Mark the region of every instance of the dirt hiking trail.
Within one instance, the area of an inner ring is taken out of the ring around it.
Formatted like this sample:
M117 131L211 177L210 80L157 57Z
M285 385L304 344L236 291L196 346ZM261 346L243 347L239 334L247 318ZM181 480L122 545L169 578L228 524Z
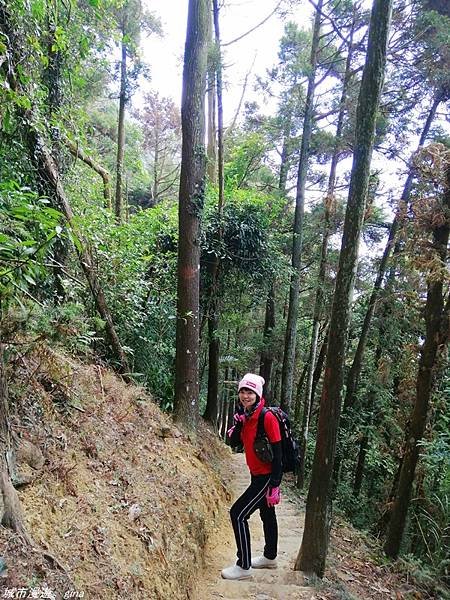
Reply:
M231 454L222 464L221 470L231 494L228 502L219 506L215 529L211 534L203 555L203 569L198 575L197 584L188 596L189 600L410 600L442 599L441 595L428 594L426 590L420 590L403 574L387 564L376 542L354 528L337 515L334 516L325 575L323 580L292 570L300 547L304 524L304 500L297 495L292 474L285 476L282 483L282 500L277 509L279 532L277 569L252 569L252 579L237 581L221 579L221 569L236 563L236 549L228 511L233 501L247 487L250 478L243 454ZM258 510L251 517L249 522L251 533L252 556L260 556L264 546L262 526Z
M301 500L293 497L289 492L287 484L282 483L282 502L277 508L277 515L279 530L278 569L252 569L252 578L248 580L232 581L222 579L220 573L222 568L236 564L236 550L232 528L226 509L221 516L219 526L206 547L205 564L202 580L195 590L192 597L196 600L222 599L227 600L286 600L324 598L326 596L318 596L313 587L307 587L302 573L292 570L299 548L302 534L304 514ZM233 454L230 463L231 479L229 487L233 495L233 501L248 486L250 478L243 454ZM252 556L261 556L264 545L262 526L258 510L251 517L249 523L251 532Z

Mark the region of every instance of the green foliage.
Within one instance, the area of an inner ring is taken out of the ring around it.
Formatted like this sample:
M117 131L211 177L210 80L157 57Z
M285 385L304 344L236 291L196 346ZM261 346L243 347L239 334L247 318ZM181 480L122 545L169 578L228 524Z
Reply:
M263 135L255 132L242 137L239 141L233 139L233 145L228 154L224 169L225 189L228 195L240 188L244 187L248 188L257 182L266 177L268 173L265 169L264 160L265 154L267 150L267 142ZM273 183L273 175L268 174Z
M132 355L133 369L153 392L154 396L164 405L170 404L172 394L174 349L175 344L176 278L176 259L177 219L176 206L164 201L156 207L131 215L129 221L118 226L109 211L103 211L95 207L86 207L83 222L84 235L90 239L109 306L113 313L120 339Z
M52 344L57 344L75 354L93 359L93 350L97 343L101 342L105 323L96 314L87 316L85 307L81 302L67 302L57 305L34 306L29 320L29 331L39 338L47 340Z
M279 266L275 259L277 243L277 238L270 230L276 220L280 218L283 203L278 197L265 194L252 190L243 190L236 189L228 191L222 217L218 215L214 200L214 195L210 194L204 214L204 226L202 232L202 260L207 262L207 257L213 255L219 256L221 261L221 267L226 274L234 270L247 277L251 277L255 284L262 281ZM219 244L219 229L221 233L221 239Z
M26 293L30 289L43 284L48 274L45 262L54 241L63 234L62 215L57 211L49 206L48 199L38 197L36 193L29 189L21 187L14 181L5 181L0 183L0 213L2 217L0 224L0 300L20 299L18 292Z

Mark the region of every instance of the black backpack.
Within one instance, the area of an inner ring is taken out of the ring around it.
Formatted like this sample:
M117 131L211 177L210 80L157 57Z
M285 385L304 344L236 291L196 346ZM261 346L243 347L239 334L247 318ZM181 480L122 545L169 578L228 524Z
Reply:
M299 459L299 452L298 445L292 434L290 422L287 414L279 407L263 407L259 415L257 428L256 439L267 438L264 427L264 420L265 414L269 411L276 417L279 423L281 437L282 459L282 468L283 472L291 472L296 473L297 471Z

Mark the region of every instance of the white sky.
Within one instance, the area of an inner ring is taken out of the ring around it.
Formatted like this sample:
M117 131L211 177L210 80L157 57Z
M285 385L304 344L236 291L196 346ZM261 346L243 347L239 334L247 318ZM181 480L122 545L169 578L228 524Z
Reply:
M242 92L243 81L251 68L251 73L246 89L245 100L256 99L262 108L263 98L255 95L253 88L256 75L264 75L267 69L276 63L279 44L284 28L284 23L276 13L266 22L241 40L223 49L224 73L224 108L225 126L231 122L235 114ZM170 96L179 107L181 99L183 57L186 32L188 0L144 0L148 9L161 18L164 34L162 38L152 37L142 42L144 59L150 66L151 74L150 88L159 92L160 96ZM221 42L225 44L253 28L270 14L278 3L278 0L219 0L219 5L224 5L220 12ZM399 165L394 161L389 165L385 158L374 156L373 167L378 166L382 168L384 184L388 187L395 187L403 183L403 176L399 180L394 174ZM309 28L312 10L309 0L298 0L297 5L285 19L295 21L300 27ZM368 9L372 4L372 0L364 0Z
M162 39L152 38L143 43L144 57L151 68L152 78L149 87L159 91L160 95L172 97L178 106L180 104L182 80L182 65L186 32L188 0L147 0L147 6L149 10L160 16L165 34ZM276 63L279 40L283 33L284 26L277 15L273 15L266 23L240 41L224 48L224 111L226 123L232 120L241 96L243 81L255 60L247 86L245 99L251 99L255 74L263 75L266 69ZM269 15L277 4L277 0L227 0L220 14L221 39L223 43L233 40L253 27ZM309 6L305 1L304 6L309 8L296 8L296 19L298 23L302 14L310 14Z

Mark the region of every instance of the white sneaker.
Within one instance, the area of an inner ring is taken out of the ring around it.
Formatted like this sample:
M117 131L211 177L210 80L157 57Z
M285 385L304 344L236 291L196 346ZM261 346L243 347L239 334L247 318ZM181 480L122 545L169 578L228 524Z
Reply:
M247 579L251 577L251 569L244 569L237 565L233 565L233 566L225 568L221 571L221 575L223 579L238 580Z
M252 558L251 565L253 568L260 569L266 568L267 569L273 569L277 568L277 560L275 559L268 559L264 555L254 558Z

